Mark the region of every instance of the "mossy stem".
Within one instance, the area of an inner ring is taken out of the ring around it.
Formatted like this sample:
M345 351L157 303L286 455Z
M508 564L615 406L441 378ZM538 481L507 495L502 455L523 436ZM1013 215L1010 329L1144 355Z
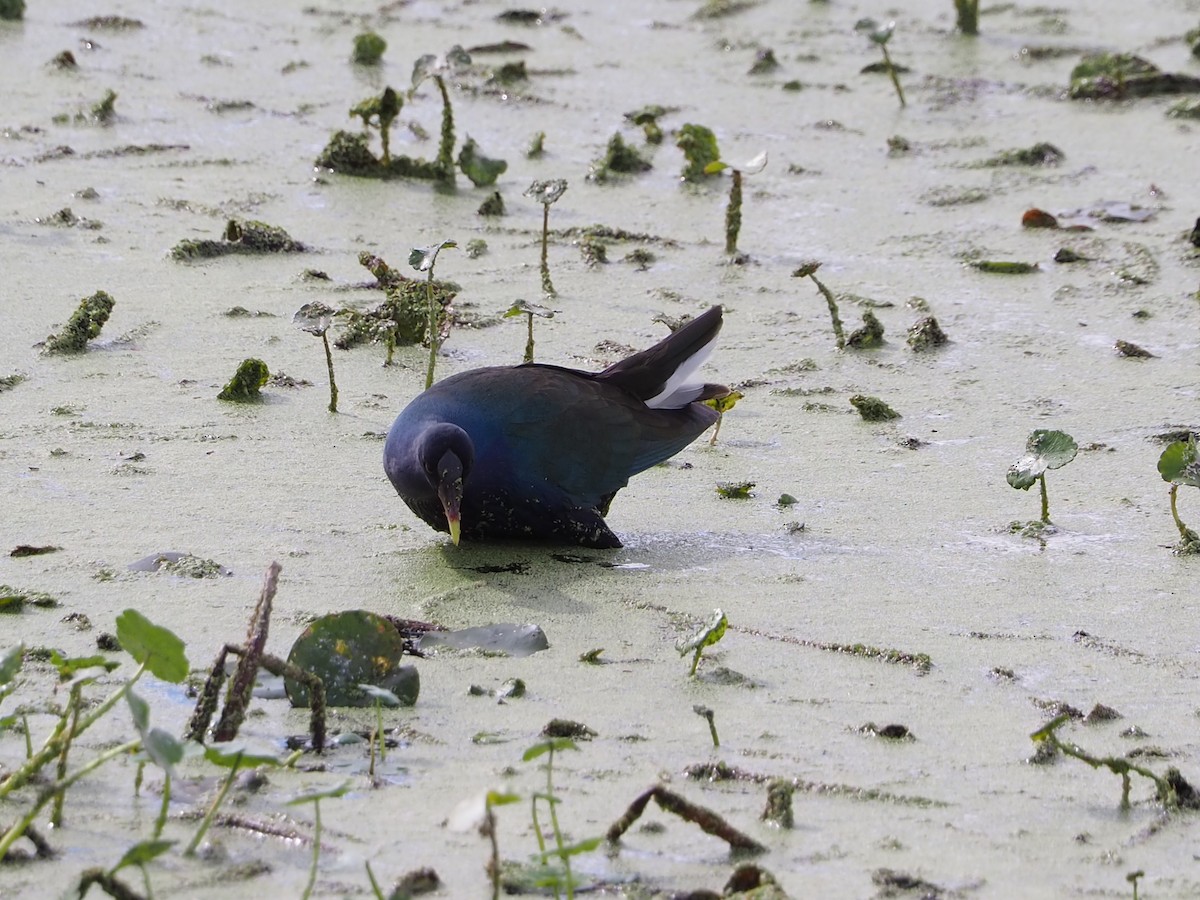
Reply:
M978 36L978 10L979 4L978 0L954 0L957 14L957 26L963 35Z
M494 812L491 804L485 801L485 825L491 846L491 859L488 867L490 879L492 884L492 900L499 900L501 888L500 877L500 859L498 845L498 839L496 835L496 821Z
M726 240L725 249L726 255L733 256L737 254L737 243L741 225L742 187L742 174L739 170L731 168L731 185L725 219L725 234Z
M543 228L541 250L541 270L542 290L544 295L550 297L556 297L557 293L551 281L548 263L548 219L550 204L544 204L543 219Z
M47 787L40 792L34 804L21 819L8 829L0 838L0 859L4 858L10 848L26 831L44 807L48 803L60 792L64 792L82 778L112 759L127 753L134 752L142 746L140 738L120 745L100 754L71 775Z
M434 79L442 96L443 104L443 111L441 135L437 163L442 180L452 184L455 180L453 153L455 138L453 115L450 98L443 78L439 75L435 75Z
M1188 540L1190 535L1190 530L1181 519L1177 510L1177 500L1178 484L1172 484L1169 493L1171 514L1184 542Z
M842 350L845 346L845 340L843 324L840 318L837 303L831 291L813 274L808 275L826 300L830 312L832 325L837 349Z
M901 107L906 107L906 101L896 72L885 44L880 44L886 68L888 72L898 96Z
M436 362L436 357L439 346L438 332L433 287L432 283L434 268L431 263L427 278L427 311L428 315L427 330L430 343L430 351L425 384L426 391L433 385Z
M73 739L77 732L81 703L82 682L77 682L72 686L67 710L63 713L70 716L70 724L64 736L62 751L59 757L56 776L60 782L66 777L69 753ZM55 795L50 821L53 828L61 828L63 807L66 792L60 792Z
M534 359L533 313L527 313L527 340L523 360L526 363L532 363Z
M321 336L323 343L327 362L330 390L330 402L328 408L329 412L337 414L337 408L338 390L335 382L333 361L330 344L326 332L322 332Z
M1048 495L1046 485L1045 474L1044 472L1037 477L1040 484L1041 506L1041 521L1045 524L1050 524L1048 500Z

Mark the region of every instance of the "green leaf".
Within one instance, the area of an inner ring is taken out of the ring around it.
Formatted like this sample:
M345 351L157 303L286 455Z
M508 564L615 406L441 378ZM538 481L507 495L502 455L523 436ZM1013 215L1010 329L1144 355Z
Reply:
M3 653L0 657L0 686L8 684L17 674L22 666L24 649L24 644L18 644Z
M552 738L529 747L522 756L522 761L530 761L552 751L558 751L570 749L575 750L579 749L573 740L566 738Z
M144 736L149 726L149 720L150 710L148 702L131 690L128 690L125 696L127 703L130 707L136 729Z
M690 637L677 642L676 647L681 656L697 650L717 643L723 638L728 624L727 618L721 609L716 609L703 627Z
M545 863L554 858L566 858L595 850L604 840L603 836L584 840L561 848L555 848L549 849L535 857L540 863Z
M73 679L78 673L92 669L103 670L103 672L110 672L119 667L120 663L108 659L101 655L97 655L85 657L65 658L56 651L51 651L49 662L56 667L61 680ZM93 680L102 673L98 671L87 675L87 680Z
M189 664L184 651L184 643L170 630L153 624L140 613L132 609L126 609L116 620L118 642L140 664L144 664L149 671L157 677L170 683L182 683L189 673Z
M1200 487L1200 455L1194 434L1186 441L1176 441L1169 445L1160 456L1157 467L1163 480L1173 484Z
M425 54L418 58L414 65L411 82L414 89L424 80L434 74L437 62L437 57L433 54Z
M419 271L428 271L434 266L438 253L444 248L456 248L458 244L450 239L427 247L412 249L408 260L410 266Z
M313 621L297 639L289 652L288 663L321 680L328 706L370 707L375 705L374 695L365 695L362 685L374 685L395 695L403 705L413 706L419 694L419 678L414 667L403 666L404 640L393 623L379 615L361 610L349 610L323 616ZM301 681L285 677L285 689L292 706L306 707L311 704L310 689Z
M539 304L529 302L523 299L517 299L510 308L503 313L504 318L514 317L524 314L536 316L543 318L550 319L554 317L558 311Z
M874 43L884 45L889 41L896 27L895 21L890 21L883 26L871 17L859 19L854 28L856 32L866 35Z
M703 170L704 174L715 174L732 167L727 163L720 160L716 160L705 165Z
M122 869L129 866L142 866L161 855L171 848L177 842L170 840L147 840L138 843L125 852L119 861L109 872L110 877Z
M153 728L143 734L142 745L143 749L153 762L168 773L173 773L174 766L183 760L187 745L168 732L158 728Z
M240 768L264 765L269 766L283 766L285 761L271 754L249 752L242 746L225 744L220 746L205 746L204 751L204 758L215 765L227 768Z
M1006 478L1009 484L1016 489L1028 490L1047 469L1059 469L1073 460L1078 452L1078 447L1074 439L1064 432L1038 429L1031 433L1026 443L1026 454L1010 466Z
M492 808L518 802L522 799L519 795L512 793L501 793L494 790L487 791L485 799L486 806Z
M321 791L315 791L302 794L286 802L286 805L292 806L315 802L325 799L342 797L351 790L354 782L346 781L336 787Z
M476 187L493 185L499 176L507 170L508 166L506 160L489 158L481 152L477 143L468 134L460 151L457 162L463 172Z

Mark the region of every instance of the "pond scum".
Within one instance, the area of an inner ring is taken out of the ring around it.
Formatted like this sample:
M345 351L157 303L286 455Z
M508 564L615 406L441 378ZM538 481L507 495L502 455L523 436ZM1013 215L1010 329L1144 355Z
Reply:
M24 744L23 760L0 771L0 865L42 865L61 851L54 840L78 784L117 759L137 762L136 794L149 768L163 776L162 806L144 835L108 866L80 872L78 894L93 886L117 898L150 897L162 856L195 858L241 770L290 769L318 755L369 755L372 772L389 747L381 709L419 702L414 670L399 661L415 651L414 636L431 623L401 623L360 611L335 627L322 617L301 637L341 648L324 653L372 661L340 685L299 640L287 657L268 652L269 621L281 566L271 564L244 643L221 646L208 673L197 679L184 640L130 608L116 618L115 640L98 655L69 659L52 647L0 646L0 740ZM576 840L562 822L571 812L554 779L556 755L582 753L590 728L556 720L520 757L545 769L545 785L527 795L489 791L464 821L490 844L480 857L494 895L546 889L561 897L615 886L579 874L577 859L605 844L618 854L622 838L651 803L727 843L736 864L722 896L784 897L772 874L745 859L767 853L766 846L678 788L659 783L636 795L604 834ZM363 131L336 131L315 161L327 173L387 180L416 179L455 191L458 170L476 187L490 187L507 168L467 136L457 154L452 88L480 80L480 67L457 45L442 55L417 59L407 93L388 88L346 107ZM341 351L366 342L385 342L389 364L398 346L427 346L426 386L434 381L439 348L463 322L451 304L459 286L433 278L439 252L458 245L444 240L410 252L409 264L421 277L407 277L373 254L361 256L386 298L374 311L307 305L296 314L295 324L322 340L330 384L329 412L338 412L330 329ZM1041 748L1120 776L1119 808L1129 808L1133 774L1151 783L1154 802L1167 816L1200 808L1199 795L1175 766L1158 773L1126 757L1098 756L1059 736L1073 717L1063 713L1030 735ZM792 827L795 792L845 795L861 801L930 808L940 801L860 787L746 772L719 761L689 766L687 778L707 782L735 780L763 788L764 820L786 830ZM1092 101L1200 91L1200 80L1166 73L1131 53L1089 55L1072 74L1069 97ZM311 709L308 735L288 739L291 753L256 754L236 744L259 668L286 678L290 702ZM743 177L762 171L765 155L739 167L722 161L711 127L690 122L677 130L675 144L685 157L680 181L693 188L728 169L731 185L724 212L724 254L735 262L749 261L738 244L743 214ZM1013 524L1013 531L1043 540L1053 536L1045 474L1074 460L1079 446L1064 432L1038 428L1005 478L1015 490L1041 489L1041 519ZM310 252L277 225L230 219L219 240L181 239L169 253L179 262L198 263L230 255ZM629 121L644 129L644 149L615 131L588 178L618 188L650 169L668 109L630 113ZM1179 487L1200 487L1200 459L1194 433L1187 432L1168 444L1157 464L1180 541L1171 549L1181 556L1200 554L1200 538L1179 516ZM421 85L432 85L442 102L442 125L434 161L393 154L391 131ZM43 344L45 354L82 357L114 311L114 298L100 289L81 302L66 324ZM196 709L182 738L153 725L151 703L135 689L147 674L169 684L194 683ZM742 629L746 633L869 662L905 666L924 676L936 667L929 655L852 642L829 642ZM872 311L863 313L864 327L846 335L834 293L816 277L815 261L793 273L811 280L827 305L837 351L867 353L884 345L882 324ZM536 845L527 862L506 861L497 842L496 819L527 800ZM312 847L311 870L303 896L313 893L321 861L321 803L338 803L351 788L345 784L296 796L288 803L313 806L312 835L287 835ZM220 790L194 821L170 816L173 781L220 774ZM535 181L524 194L543 206L538 285L544 298L558 297L548 268L549 207L565 194L566 180ZM720 610L676 647L688 659L688 679L712 659L703 652L736 626ZM216 398L235 403L257 403L270 374L264 361L248 357ZM376 725L365 735L328 732L328 699L375 709ZM404 897L438 886L439 876L426 868L413 870L384 892L368 864L361 879L376 897ZM880 398L854 390L847 399L870 427L887 428L900 415ZM934 352L949 340L931 315L908 329L911 352ZM534 360L534 317L551 318L560 311L516 300L504 315L526 316L523 359ZM129 713L124 740L98 747L80 739L99 722ZM387 43L370 31L355 39L352 58L360 66L379 67ZM40 592L0 585L0 611L49 606ZM865 20L862 30L881 48L901 107L907 104L886 47L893 28ZM609 242L653 240L596 225L584 235L599 262ZM881 868L873 877L882 889L941 891L936 885ZM987 274L1039 276L1039 264L975 260L967 264ZM978 3L956 0L957 29L967 36L977 33ZM736 15L746 4L708 0L696 15L702 19ZM752 500L753 481L718 486L721 497ZM47 735L34 734L33 710L52 710L54 723ZM713 710L698 704L694 710L707 720L714 749L720 746ZM0 2L0 19L22 19L24 2ZM111 91L93 115L106 124L116 115ZM20 390L25 375L6 375L0 390ZM40 694L47 671L54 674L53 696ZM910 737L902 725L868 731ZM503 76L506 81L529 79L524 66ZM378 134L380 155L369 149L371 131ZM503 197L496 191L491 210L503 212ZM546 132L534 137L539 156ZM713 234L722 217L713 209ZM123 668L124 680L107 677Z

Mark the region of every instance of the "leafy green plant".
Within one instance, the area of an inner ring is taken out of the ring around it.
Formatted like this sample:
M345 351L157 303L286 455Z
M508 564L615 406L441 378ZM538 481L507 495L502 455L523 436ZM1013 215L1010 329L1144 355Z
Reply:
M716 609L705 624L692 635L677 642L676 647L681 656L686 656L689 652L693 654L690 670L689 677L695 676L703 651L706 647L714 645L722 639L726 631L728 623L726 616L721 609Z
M430 345L430 352L426 376L425 389L431 387L434 380L436 358L441 342L439 319L442 307L435 300L433 281L436 259L441 250L458 246L453 240L445 240L429 247L415 248L410 252L409 263L416 270L426 273L427 312L428 318L427 332Z
M324 348L329 378L330 393L329 412L337 413L338 391L334 375L333 359L327 333L337 312L320 301L304 304L293 316L293 324L297 325L304 331L321 338Z
M557 311L538 304L533 304L523 300L517 300L503 315L504 319L521 315L525 315L527 319L527 337L523 359L523 363L532 363L534 359L534 334L533 323L535 317L550 319L554 317Z
M1180 486L1186 485L1200 488L1200 451L1197 446L1196 437L1193 433L1186 441L1176 441L1165 448L1158 461L1157 468L1162 478L1171 485L1169 493L1171 514L1180 534L1180 540L1175 549L1176 553L1180 555L1200 554L1200 536L1183 522L1178 513L1177 504L1177 493Z
M570 861L572 857L595 849L601 843L602 838L589 839L567 846L557 817L557 805L561 802L553 790L553 764L555 752L580 749L570 738L557 737L548 739L528 748L522 756L523 761L529 762L546 754L546 788L544 792L535 792L531 798L531 817L539 848L538 864L546 868L539 875L536 883L544 887L552 887L557 898L564 889L568 900L572 900L577 883L572 873ZM549 850L538 817L538 805L539 799L548 807L555 847ZM550 860L557 858L562 867L562 872L549 866Z
M708 163L703 170L708 174L714 174L729 169L731 176L731 183L725 218L725 253L735 259L739 258L737 244L742 221L743 176L756 174L764 169L767 163L767 155L764 151L742 166L735 166L720 160Z
M885 67L890 77L902 108L906 103L902 88L896 71L887 49L887 44L894 32L896 25L895 21L889 21L886 25L882 25L874 19L869 17L860 19L855 26L855 31L866 36L873 43L880 47Z
M1036 483L1040 485L1041 499L1041 528L1051 525L1045 479L1045 471L1061 468L1073 460L1078 452L1078 447L1074 439L1065 432L1037 429L1032 432L1027 440L1025 455L1011 465L1006 476L1008 482L1014 489L1027 490ZM1014 522L1014 530L1021 530L1021 526Z
M314 814L313 854L308 881L302 895L302 900L308 900L314 888L318 869L321 843L322 824L320 814L320 800L342 797L350 790L351 783L347 782L337 787L323 791L310 792L299 796L288 802L289 807L309 803L313 804Z
M551 180L535 180L523 194L543 205L543 224L541 246L541 277L543 294L550 298L558 295L551 281L548 264L548 221L549 209L566 191L569 183L564 179L553 179Z
M205 748L204 757L207 761L220 767L229 769L228 773L196 831L183 852L183 856L194 856L234 782L237 772L244 766L289 766L300 756L300 751L295 751L289 758L282 760L270 754L250 753L243 747L218 747L210 746Z
M721 160L717 140L713 131L705 126L689 123L680 128L676 138L676 145L685 155L685 164L681 172L681 180L694 183L703 181L717 172L708 170L708 166Z
M411 82L410 96L426 79L433 79L440 93L443 103L442 123L436 169L440 180L452 186L455 180L453 152L455 141L455 130L452 106L446 84L446 78L471 63L470 55L459 45L455 45L443 55L426 54L417 59L414 65Z

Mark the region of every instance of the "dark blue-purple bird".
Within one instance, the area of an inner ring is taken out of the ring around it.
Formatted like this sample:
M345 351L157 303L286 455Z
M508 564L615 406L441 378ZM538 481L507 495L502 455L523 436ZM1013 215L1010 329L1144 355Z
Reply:
M400 414L389 431L384 450L384 468L396 491L414 513L438 531L449 532L453 539L528 539L605 548L621 547L621 542L604 521L613 497L634 475L675 455L716 422L717 412L701 401L729 394L725 386L689 381L712 349L722 324L722 308L716 305L655 345L594 374L546 364L480 368L445 378L415 398Z

